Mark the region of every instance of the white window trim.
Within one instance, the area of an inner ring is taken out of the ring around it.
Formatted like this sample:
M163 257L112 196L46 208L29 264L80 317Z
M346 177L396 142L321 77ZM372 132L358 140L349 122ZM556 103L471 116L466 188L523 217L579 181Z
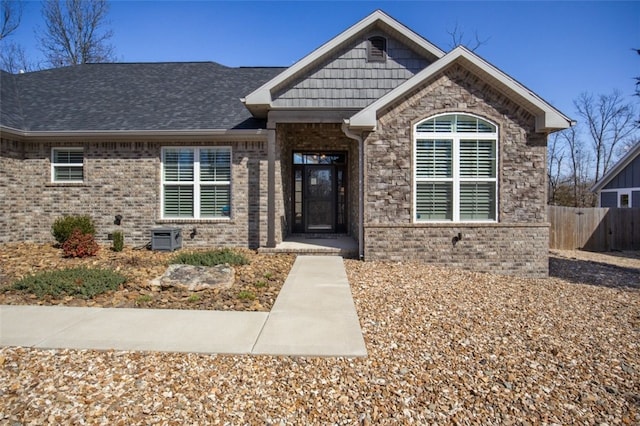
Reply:
M205 182L204 185L217 186L225 185L229 186L229 206L230 210L228 216L210 217L200 218L200 188L201 184L200 177L200 149L211 149L228 150L230 157L230 179L232 179L233 171L233 152L231 146L164 146L161 151L160 190L160 215L162 220L181 221L191 221L195 220L202 221L230 221L232 216L232 189L231 180L227 181ZM165 151L171 149L189 149L194 150L194 181L164 181L164 165ZM164 193L164 185L193 185L194 203L194 213L193 217L179 217L165 216L164 203L165 198Z
M484 223L498 223L499 193L499 127L493 122L483 117L469 113L453 112L448 112L427 117L413 124L412 158L413 175L412 214L413 222L419 224ZM417 178L417 143L418 139L452 140L452 154L453 158L452 171L452 178ZM468 178L460 176L460 140L466 140L495 140L496 159L496 178ZM419 220L417 216L417 186L419 182L452 182L452 220ZM460 220L460 182L495 182L495 204L494 219L482 220ZM417 126L428 120L450 115L468 116L488 122L496 128L496 132L490 133L477 133L455 132L451 133L427 132L418 131Z
M602 193L616 193L616 204L618 208L621 208L620 201L620 197L623 193L629 195L629 207L633 206L633 192L640 192L640 187L631 187L633 188L628 188L608 189L599 191ZM601 200L599 200L599 205L601 205Z
M50 168L51 183L83 183L85 179L85 172L84 151L84 147L51 147ZM79 180L55 180L55 171L56 167L81 167L82 169L83 179ZM55 156L55 151L74 151L83 153L83 160L81 164L75 163L58 163L54 162Z

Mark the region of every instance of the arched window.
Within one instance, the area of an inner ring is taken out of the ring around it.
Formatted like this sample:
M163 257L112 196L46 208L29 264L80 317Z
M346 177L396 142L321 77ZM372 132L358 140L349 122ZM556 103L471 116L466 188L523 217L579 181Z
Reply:
M368 39L368 62L382 62L386 61L387 55L387 41L384 37L380 36L373 36Z
M415 222L444 221L460 222L471 221L497 221L497 196L498 130L496 125L474 116L465 114L446 114L433 117L418 123L414 129L414 218Z

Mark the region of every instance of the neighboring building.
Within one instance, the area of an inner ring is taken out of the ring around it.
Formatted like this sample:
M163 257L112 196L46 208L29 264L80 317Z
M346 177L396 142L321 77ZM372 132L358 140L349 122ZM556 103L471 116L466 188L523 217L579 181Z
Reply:
M154 227L175 226L184 229L186 247L215 246L274 247L294 234L346 234L357 240L360 256L367 260L418 260L483 271L539 276L548 274L548 224L546 212L546 140L549 133L571 126L571 120L506 74L462 46L445 53L383 12L376 11L288 68L230 68L214 63L93 64L15 75L2 73L0 114L0 241L51 241L50 226L59 215L88 213L95 219L101 240L114 229L114 215L120 215L128 244L145 244Z
M640 208L640 141L626 153L590 190L598 194L598 205L601 207Z

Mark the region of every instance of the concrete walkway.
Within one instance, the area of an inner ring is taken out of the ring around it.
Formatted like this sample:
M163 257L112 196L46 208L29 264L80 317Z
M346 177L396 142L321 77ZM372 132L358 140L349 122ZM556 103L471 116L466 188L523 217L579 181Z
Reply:
M367 354L341 256L298 256L270 313L262 312L245 312L66 307L52 306L0 306L0 346L21 346L41 348L56 348L114 350L129 350L239 354L358 357Z

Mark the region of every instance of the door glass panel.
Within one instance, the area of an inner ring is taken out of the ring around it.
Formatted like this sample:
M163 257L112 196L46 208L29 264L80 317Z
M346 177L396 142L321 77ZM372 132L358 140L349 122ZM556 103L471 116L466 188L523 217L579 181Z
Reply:
M334 215L333 168L319 167L307 167L306 195L306 206L307 230L312 231L331 231L334 227Z
M301 231L303 226L303 173L303 169L297 168L294 173L294 221L295 229Z
M336 221L337 231L342 232L346 232L346 186L345 171L341 168L336 168L337 198L337 214Z

